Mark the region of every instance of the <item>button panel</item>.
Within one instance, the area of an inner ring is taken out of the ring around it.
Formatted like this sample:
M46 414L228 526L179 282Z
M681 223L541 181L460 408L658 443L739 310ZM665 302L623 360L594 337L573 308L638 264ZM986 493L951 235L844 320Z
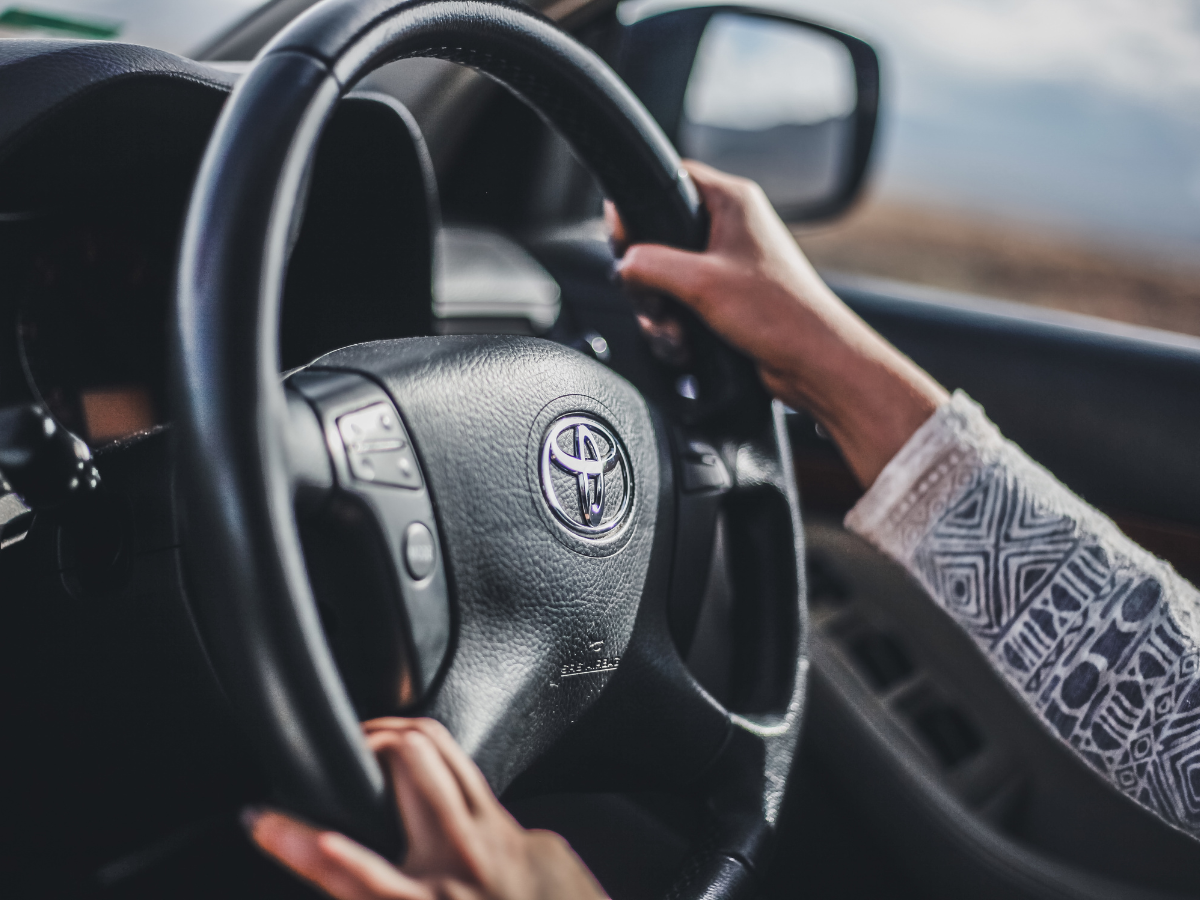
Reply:
M732 479L725 465L716 449L704 441L688 441L687 448L681 455L683 482L683 490L688 493L701 491L718 490L724 491L732 487Z
M436 563L436 546L429 528L418 522L413 522L406 530L404 540L404 558L406 567L411 577L419 581L425 579L434 571Z
M354 477L361 481L410 489L419 489L422 485L421 477L407 436L401 423L389 403L381 402L338 418L338 430L346 450L348 464Z
M334 470L336 485L334 501L340 496L355 498L353 508L368 512L377 524L394 570L399 626L393 642L408 655L403 683L397 685L397 694L407 697L406 703L418 701L433 682L450 646L452 625L445 563L432 504L411 437L391 397L375 382L356 373L310 369L293 374L287 384L299 392L317 413ZM367 596L354 601L367 606L373 601Z

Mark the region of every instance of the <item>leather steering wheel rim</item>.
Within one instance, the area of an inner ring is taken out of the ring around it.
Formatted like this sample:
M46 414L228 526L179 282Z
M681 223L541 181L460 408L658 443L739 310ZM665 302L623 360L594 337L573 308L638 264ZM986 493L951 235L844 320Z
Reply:
M337 103L361 77L384 63L407 57L438 57L479 69L520 96L570 141L620 210L632 238L696 249L706 241L707 220L697 194L668 140L632 94L599 59L549 22L524 8L474 0L325 0L293 23L265 48L226 104L203 159L186 220L177 284L172 379L186 534L185 561L208 648L235 710L264 761L278 802L394 856L401 846L394 811L381 771L361 738L358 722L321 628L298 537L287 457L287 403L280 380L277 342L283 278L317 141ZM752 755L785 755L790 764L805 668L797 664L785 717L762 723L739 717L744 733L791 737Z

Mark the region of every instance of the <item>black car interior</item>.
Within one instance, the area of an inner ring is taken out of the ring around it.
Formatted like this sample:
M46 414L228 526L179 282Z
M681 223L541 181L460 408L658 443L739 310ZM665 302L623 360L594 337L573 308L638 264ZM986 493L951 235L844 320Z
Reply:
M678 9L622 25L611 2L553 4L540 15L508 3L330 1L276 35L311 3L278 0L238 25L191 61L147 48L76 42L0 42L0 404L0 471L16 491L0 498L0 667L5 685L0 876L20 896L313 897L249 848L235 817L243 804L274 800L394 854L403 842L377 769L355 736L357 719L399 711L445 720L522 823L562 831L613 897L1188 897L1200 882L1200 849L1097 780L1026 713L968 641L898 568L839 525L860 493L836 450L807 415L770 403L747 362L666 297L630 297L613 278L613 250L598 218L602 196L614 199L636 238L702 247L704 210L678 168L679 118L692 61L710 19L735 7ZM854 310L948 387L967 389L1012 440L1188 578L1200 576L1200 481L1196 479L1200 342L1002 303L825 273ZM629 499L609 538L593 542L561 526L543 503L532 458L547 427L581 413L618 434ZM548 328L504 311L449 326L433 316L444 227L500 236L557 284L562 310ZM777 19L840 43L852 58L856 91L843 178L821 203L780 211L791 221L817 221L843 212L867 178L881 83L872 49L816 23ZM380 451L347 435L365 413L364 428L401 428L386 450L402 480L365 480ZM407 550L414 524L426 529L433 567L417 572ZM604 597L602 613L577 601L586 584ZM660 326L648 340L632 310Z

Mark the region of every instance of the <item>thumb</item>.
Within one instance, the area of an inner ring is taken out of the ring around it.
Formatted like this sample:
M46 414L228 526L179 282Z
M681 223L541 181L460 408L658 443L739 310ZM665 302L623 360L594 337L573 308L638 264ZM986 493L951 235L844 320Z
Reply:
M611 241L615 248L624 248L627 244L627 237L622 219L615 205L606 198L603 203L603 212L605 224L608 229Z
M640 244L629 248L617 263L616 270L626 285L672 295L688 302L696 296L706 268L706 260L702 254L655 244Z

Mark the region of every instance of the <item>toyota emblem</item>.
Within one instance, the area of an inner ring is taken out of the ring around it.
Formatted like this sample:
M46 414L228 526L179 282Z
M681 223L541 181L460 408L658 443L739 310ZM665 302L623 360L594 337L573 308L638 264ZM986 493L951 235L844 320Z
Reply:
M621 524L629 507L632 494L629 465L623 448L611 430L589 415L571 415L559 419L552 424L542 444L540 463L540 477L543 494L554 515L566 526L577 534L594 537L607 534Z

